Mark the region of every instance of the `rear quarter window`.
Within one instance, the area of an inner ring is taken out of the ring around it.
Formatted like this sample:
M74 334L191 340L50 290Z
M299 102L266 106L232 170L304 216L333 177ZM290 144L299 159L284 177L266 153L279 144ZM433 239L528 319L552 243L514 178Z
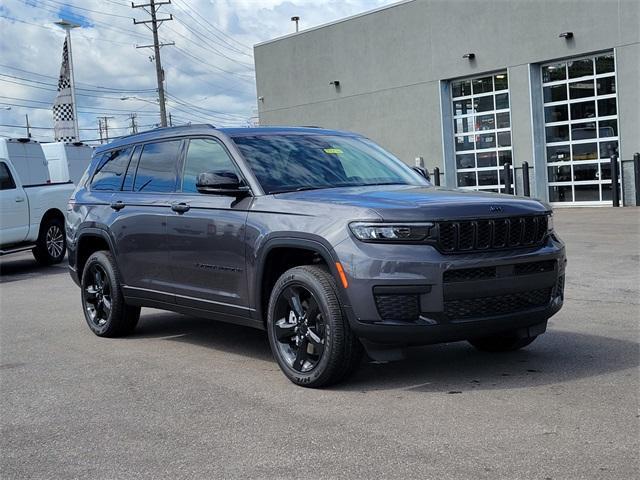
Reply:
M133 148L128 146L127 148L113 150L104 154L98 163L98 166L90 185L91 190L96 191L120 191Z

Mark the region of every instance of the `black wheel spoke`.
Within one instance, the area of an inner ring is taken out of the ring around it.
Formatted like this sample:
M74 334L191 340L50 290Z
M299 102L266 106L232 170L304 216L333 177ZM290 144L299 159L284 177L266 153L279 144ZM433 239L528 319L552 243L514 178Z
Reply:
M308 341L312 346L314 350L314 355L320 356L324 350L324 341L321 336L316 333L311 329L308 329L306 337Z
M282 318L275 323L275 333L278 341L289 341L296 333L295 329L297 324L293 323L289 323L286 318Z
M104 296L102 300L102 310L106 317L108 317L111 311L111 302L110 297Z
M92 302L96 300L97 291L96 287L93 285L89 285L85 290L85 299Z
M295 370L302 371L305 362L308 358L307 348L308 344L308 339L304 338L298 347L294 361L292 366Z
M290 287L285 290L284 295L288 302L291 308L298 317L303 317L304 313L299 293L294 289L294 288Z

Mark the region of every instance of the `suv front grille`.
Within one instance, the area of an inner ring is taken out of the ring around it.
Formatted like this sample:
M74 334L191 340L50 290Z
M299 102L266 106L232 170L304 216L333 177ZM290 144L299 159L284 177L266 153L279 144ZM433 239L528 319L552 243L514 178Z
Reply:
M444 253L458 253L493 250L508 248L535 246L541 244L545 237L547 230L547 215L537 215L484 220L470 220L446 222L439 222L438 249Z
M524 311L532 308L545 306L550 302L551 292L552 288L546 288L530 291L496 296L465 299L458 299L445 301L444 308L445 316L450 320L455 320L487 317Z

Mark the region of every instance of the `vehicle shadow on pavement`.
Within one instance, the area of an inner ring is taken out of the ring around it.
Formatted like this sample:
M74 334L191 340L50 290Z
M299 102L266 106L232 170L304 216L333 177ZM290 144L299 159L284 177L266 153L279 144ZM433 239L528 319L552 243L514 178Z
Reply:
M561 390L564 383L627 369L631 378L640 363L639 346L637 342L567 331L551 329L527 348L514 352L493 354L480 352L464 342L409 348L406 360L377 364L365 357L355 375L330 390L369 391L398 389L420 392L438 392L454 394L476 390L511 389L550 385ZM170 341L183 342L215 350L228 352L260 360L273 361L266 333L262 331L217 321L168 313L143 313L140 324L131 338L165 338Z
M129 338L165 338L172 341L183 342L207 348L225 351L261 360L268 360L272 359L271 353L266 332L256 329L213 320L187 316L169 312L147 313L143 310L139 325Z
M68 275L67 270L67 264L65 259L61 264L47 266L39 265L30 253L18 258L13 258L9 257L5 259L0 260L0 283L5 283L23 280L37 276L44 276L64 274Z
M336 390L354 390L363 391L397 389L422 392L440 392L454 394L477 390L511 389L550 385L561 390L564 383L627 369L630 380L639 364L639 346L636 342L567 331L550 330L528 347L520 351L504 353L489 353L479 352L465 342L410 348L406 360L385 364L363 363L357 373L346 383L336 386Z

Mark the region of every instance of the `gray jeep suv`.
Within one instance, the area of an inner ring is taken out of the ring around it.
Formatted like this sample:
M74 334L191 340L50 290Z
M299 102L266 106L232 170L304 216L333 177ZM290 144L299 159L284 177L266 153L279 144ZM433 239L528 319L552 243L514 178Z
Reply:
M96 149L93 160L70 201L67 217L70 274L81 288L82 308L89 328L98 336L110 337L128 334L136 327L143 305L267 330L272 353L286 376L296 384L315 388L340 381L357 368L364 350L374 359L396 359L407 346L466 340L482 351L507 351L524 347L545 331L548 319L562 307L565 260L565 247L553 231L550 207L534 199L433 187L422 175L362 136L315 128L262 128L222 129L203 125L160 129L123 138Z

